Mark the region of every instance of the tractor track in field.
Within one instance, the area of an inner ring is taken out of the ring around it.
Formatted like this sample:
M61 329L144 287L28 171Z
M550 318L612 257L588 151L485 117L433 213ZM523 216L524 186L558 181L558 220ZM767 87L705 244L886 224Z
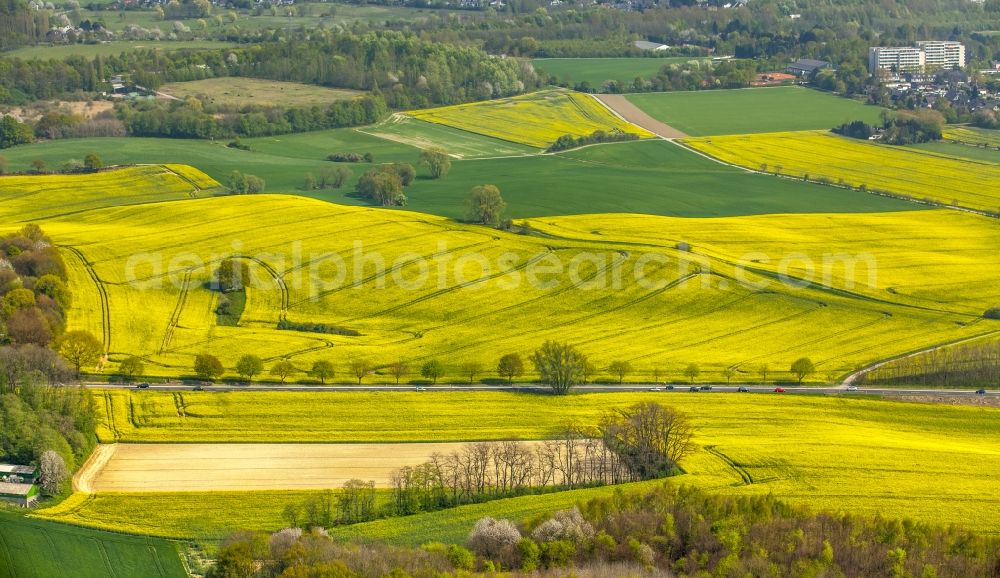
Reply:
M323 345L319 345L296 351L284 353L282 354L263 358L263 361L268 362L277 361L283 359L290 359L299 356L318 351L321 351L335 346L335 343L331 341L325 340Z
M122 437L120 432L117 428L114 409L113 402L110 392L106 392L104 395L105 410L107 414L108 423L108 427L115 439L119 439Z
M165 171L174 175L186 182L194 188L189 194L191 198L198 198L198 193L202 192L203 190L199 185L187 176L177 172L164 165L160 165Z
M472 280L459 283L437 290L401 304L393 306L373 314L356 317L346 320L347 322L363 320L393 313L428 300L443 296L452 292L463 289L523 270L552 254L554 252L550 249L538 254L515 267Z
M596 318L618 312L663 294L699 275L701 273L691 273L668 283L663 287L655 289L610 309L598 310L594 312L572 320L529 330L523 331L518 336L531 335L561 327L573 325ZM455 351L472 347L482 343L472 343L467 346L450 350ZM494 314L494 312L475 317L479 318ZM515 308L521 305L515 305L504 309ZM581 308L587 309L590 303ZM588 343L585 341L577 343ZM597 272L595 276L601 273Z
M396 263L387 269L380 272L377 272L350 283L344 283L339 286L299 300L291 304L292 307L343 291L362 286L375 280L396 272L410 265L421 261L437 259L444 256L475 247L479 247L487 244L487 241L482 241L453 248L435 252L428 255L420 255L408 260Z
M183 396L183 392L173 392L172 395L173 400L178 417L186 417L186 409L185 402Z
M784 323L803 317L822 309L823 305L818 305L817 307L797 312L778 318L726 333L714 336L698 341L689 343L685 343L684 347L692 347L701 346L722 339L726 339L745 334L759 329ZM637 361L647 359L660 353L655 351L631 358L627 361Z
M504 312L521 308L528 304L551 298L584 285L629 259L629 253L625 251L618 251L618 256L609 263L605 264L575 283L568 285L548 294L538 296L525 301L503 307L499 309L465 318L459 321L454 321L422 330L420 334L430 331L444 329L459 323L465 323L489 317ZM449 353L466 350L480 345L486 341L469 343L448 350ZM521 333L518 335L524 335L548 330L552 327L544 327ZM433 356L425 355L414 359L413 361L419 361L427 359Z
M880 324L893 317L891 313L881 311L881 315L877 318L833 333L827 334L809 341L797 343L791 346L764 354L759 355L745 359L735 364L729 366L730 369L737 369L741 366L766 357L772 357L777 354L787 353L801 347L821 343L830 339L849 334L855 334L864 329Z
M733 470L738 474L741 479L744 486L751 485L755 483L753 478L747 470L738 464L731 458L717 449L717 446L713 445L703 447L709 453L717 457L724 462Z
M158 354L163 355L171 343L174 332L179 323L180 318L187 300L193 271L189 269L186 272L181 284L181 290L165 331Z
M244 259L256 263L262 267L272 278L279 290L281 295L281 309L279 313L279 320L286 319L289 306L290 297L288 288L281 275L269 264L263 260L257 257L242 255L235 255L233 259Z
M623 263L628 259L629 253L625 251L617 251L618 255L612 262L603 265L590 274L582 278L577 282L560 288L555 291L534 297L530 299L470 317L425 329L429 331L443 329L460 323L468 323L512 310L519 309L529 304L558 296L572 289L579 288Z
M906 335L889 339L884 339L879 343L883 347L901 342L910 339L925 337L932 337L941 333L941 329L936 328L931 329L918 333ZM863 353L871 349L866 347L862 347L857 349L846 351L824 359L819 359L817 363L827 363L848 356ZM925 327L931 323L947 323L949 315L943 314L930 320L928 320L921 325ZM939 344L931 347L932 349L942 346ZM889 359L894 359L897 357L893 356ZM921 351L927 351L922 348Z
M83 265L98 290L101 304L102 326L102 336L105 356L110 351L111 341L111 331L110 308L109 299L106 288L94 269L92 263L90 263L82 252L74 247L64 245L58 247L68 250L78 258Z

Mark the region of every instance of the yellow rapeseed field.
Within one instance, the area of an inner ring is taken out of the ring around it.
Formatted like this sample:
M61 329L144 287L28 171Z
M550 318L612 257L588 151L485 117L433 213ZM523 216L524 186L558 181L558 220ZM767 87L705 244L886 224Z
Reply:
M973 128L975 127L954 126L956 127L947 127L943 132L943 140L975 146L982 146L994 148L1000 148L1000 131L996 130Z
M181 199L197 196L199 191L216 189L221 186L210 177L194 168L183 165L147 165L87 174L66 175L62 174L0 176L0 218L9 223L35 221L55 216L76 213L102 207Z
M205 351L219 356L230 371L241 353L255 353L269 363L284 356L300 368L295 381L319 358L337 364L337 381L355 381L346 366L354 358L368 358L379 368L401 357L411 364L408 380L416 377L420 363L438 357L448 366L445 381L461 381L458 367L465 361L480 361L489 369L504 352L528 354L546 339L570 340L590 355L601 371L614 359L628 359L637 369L632 379L678 379L689 362L701 364L704 379L718 379L724 367L739 366L742 379L755 379L758 364L771 363L772 378L787 378L788 365L801 355L813 357L822 380L883 357L995 329L999 323L979 320L996 277L995 269L970 267L954 283L966 283L973 300L958 303L948 287L903 287L901 296L884 291L880 302L861 292L828 291L817 287L794 288L768 278L766 269L737 274L733 264L743 251L728 248L719 254L679 252L672 243L642 245L608 235L561 240L511 235L425 215L338 206L306 199L262 195L108 209L45 224L60 242L78 247L107 295L111 361L133 353L147 358L152 375L189 375L194 356ZM239 327L218 326L213 311L220 295L207 287L219 258L232 253L262 255L281 283L257 266L260 285L251 289ZM69 317L72 327L102 328L100 297L86 266L72 266L72 282L85 297ZM360 335L310 333L276 329L282 317L294 322L329 324ZM837 214L828 225L830 240L867 216ZM554 286L528 282L529 268L539 264L564 268L564 275L539 275ZM948 254L952 260L991 259L977 243ZM978 223L983 244L997 239L993 221L955 223L955 228ZM692 226L694 222L633 216L636 223ZM919 264L916 275L930 274L946 265L940 260ZM932 214L913 213L910 228L935 222ZM925 292L919 297L939 303L917 308L907 291ZM329 285L336 276L334 253L347 276L343 284ZM634 272L638 266L653 286L637 282ZM819 260L824 246L820 239L809 251ZM778 261L792 245L771 247ZM894 251L905 253L908 242L899 240ZM379 382L392 381L386 374L366 378ZM247 222L262 223L250 231L244 230ZM747 286L738 281L762 282L762 286ZM896 267L889 252L885 267Z
M687 473L673 480L723 493L742 494L772 493L782 499L821 510L913 519L941 524L956 523L979 531L1000 532L1000 499L994 490L1000 482L1000 409L908 403L837 396L728 395L651 392L620 394L575 394L560 398L504 392L352 392L348 393L254 392L213 393L203 392L108 391L116 412L112 418L101 405L102 440L115 429L123 440L154 442L183 441L301 441L436 441L553 438L567 422L593 427L606 411L644 401L657 401L685 413L693 422L700 451L682 463ZM169 531L171 536L194 537L223 533L235 523L251 523L255 500L238 506L231 494L219 495L226 508L209 505L200 516L191 515L197 500L182 497L172 505L156 494L144 519L135 521L134 508L145 496L102 494L78 504L77 499L40 514L78 523L145 532ZM263 513L266 529L277 529L279 504L269 497ZM396 520L373 524L372 534L395 531ZM176 395L182 395L186 416L178 416Z
M422 214L335 205L310 199L271 194L109 207L42 219L43 228L63 247L75 296L68 323L102 337L111 360L100 369L110 374L128 354L144 357L148 376L190 376L196 354L218 355L226 368L224 379L235 379L234 362L245 352L263 357L266 367L285 357L296 366L290 381L305 380L314 361L333 361L341 384L357 381L348 367L353 360L368 359L375 372L362 377L366 383L393 383L386 366L401 358L410 367L402 382L418 379L421 364L439 358L446 367L444 382L464 382L462 364L479 361L484 368L476 378L497 378L493 368L500 355L514 351L526 357L547 338L575 343L598 368L591 379L610 380L609 363L627 359L635 369L626 379L687 381L682 372L691 362L700 365L702 380L721 380L725 369L736 368L735 381L758 381L766 363L769 380L788 379L793 360L808 355L818 366L813 381L828 381L873 361L937 344L1000 330L999 322L983 319L982 312L996 304L998 225L993 219L944 211L919 211L887 214L781 215L719 219L682 219L633 215L609 215L547 218L531 221L545 236L516 235ZM219 261L232 254L250 259L254 279L237 326L219 325L215 311L222 295L209 287ZM305 324L324 324L327 332L304 332ZM79 202L101 203L84 191ZM844 264L842 253L860 262Z
M690 243L694 254L701 254L773 273L784 272L821 283L827 276L835 287L847 289L853 271L854 282L852 291L870 298L947 311L980 314L998 302L997 277L984 271L1000 270L1000 222L962 212L940 209L905 212L847 215L815 214L775 215L717 218L678 218L621 214L603 215L582 215L530 220L534 227L557 237L596 241L609 238L645 245L674 246L678 243Z
M616 130L637 135L644 138L654 135L617 117L591 96L563 90L546 90L516 97L408 112L410 116L426 121L450 126L468 131L539 148L548 148L562 135L585 136L599 130L609 131Z
M1000 165L983 161L956 158L928 151L870 143L825 132L806 131L706 137L683 139L688 146L726 162L757 170L859 188L938 203L960 206L995 213L1000 212Z

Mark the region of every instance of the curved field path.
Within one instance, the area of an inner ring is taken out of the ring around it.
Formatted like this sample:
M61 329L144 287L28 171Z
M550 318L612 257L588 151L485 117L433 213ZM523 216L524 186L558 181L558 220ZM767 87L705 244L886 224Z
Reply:
M628 100L625 95L617 94L601 94L593 96L621 118L666 139L686 138L687 134L652 117Z

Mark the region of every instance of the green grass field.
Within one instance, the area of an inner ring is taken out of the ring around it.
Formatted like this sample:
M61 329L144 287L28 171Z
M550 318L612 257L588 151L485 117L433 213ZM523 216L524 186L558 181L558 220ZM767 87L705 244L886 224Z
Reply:
M537 148L548 148L560 137L566 135L577 137L589 135L597 130L611 131L615 130L636 135L642 138L654 136L647 131L629 123L614 115L595 99L588 95L559 89L551 89L512 97L408 112L414 118Z
M575 394L564 397L502 392L390 392L312 393L283 392L183 393L189 416L180 419L171 393L110 391L114 407L133 407L132 419L116 412L111 427L107 413L102 415L101 436L115 429L126 439L157 442L203 439L207 441L305 441L534 439L554 436L567 422L592 427L607 410L647 400L659 401L687 414L696 427L696 443L703 448L683 463L686 473L673 481L717 492L737 495L771 493L782 499L819 510L912 519L927 523L955 524L990 533L1000 532L1000 522L993 514L1000 504L994 489L1000 480L996 466L1000 457L1000 409L908 403L842 396L805 396L670 393ZM227 508L239 498L222 494L201 518L193 513L194 498L171 503L168 496L152 495L148 518L137 522L129 514L139 502L138 496L102 495L89 501L79 498L41 513L66 521L135 530L162 527L179 536L210 537L224 524L248 524L257 529L282 522L276 514L280 498L264 496L260 523L250 519L256 498L245 500L245 508ZM518 517L571 504L581 496L565 495L522 498L411 518L382 521L342 530L342 534L404 542L455 539L468 531L471 521L487 512Z
M83 159L88 152L97 151L106 164L158 163L182 163L194 166L223 182L233 170L255 174L265 179L268 191L299 193L307 173L318 175L320 170L332 166L326 159L327 155L338 152L372 152L377 162L401 161L417 165L420 152L417 148L367 135L349 128L244 140L254 150L246 151L226 147L225 143L200 140L143 138L99 138L58 140L3 150L11 171L28 171L32 160L39 158L56 167L69 158ZM356 179L371 166L360 163L350 165Z
M344 540L383 542L396 545L417 546L431 542L464 544L476 522L483 517L505 518L517 521L527 521L559 510L568 509L592 499L612 496L618 491L643 491L651 489L664 482L652 481L602 487L572 490L536 496L524 496L462 506L450 509L398 518L389 518L365 523L336 527L331 530L331 535Z
M159 90L164 93L182 99L191 96L207 97L208 101L214 104L240 107L252 104L258 106L299 106L328 105L335 101L350 99L364 93L355 90L335 89L292 82L284 82L242 77L226 77L164 84Z
M274 531L291 525L284 513L286 507L302 506L308 499L320 495L322 491L234 491L230 492L155 492L127 493L107 492L96 494L76 493L58 505L36 511L35 516L54 521L112 531L169 538L216 540L238 530ZM146 516L134 516L135 511L149 512Z
M1000 164L1000 150L994 148L990 148L978 146L972 146L955 142L932 142L913 145L907 147L917 150L930 152L977 161L982 161Z
M629 95L628 99L656 119L692 136L723 135L768 132L828 129L845 122L861 119L873 124L879 122L880 108L864 105L859 102L810 89L792 86L729 90L716 90L692 92L655 93Z
M600 88L606 80L614 80L622 84L631 84L636 77L649 79L667 65L702 60L696 57L667 57L663 58L543 58L531 60L538 72L557 78L556 84L566 83L572 86L582 82L587 82L594 88Z
M861 193L837 190L807 183L748 174L712 161L665 141L652 140L596 146L556 155L501 159L455 162L447 178L441 181L419 180L406 190L411 200L406 208L456 218L464 218L464 200L473 186L485 183L497 184L508 206L508 215L515 218L602 213L629 213L692 217L710 217L775 213L843 212L873 212L911 210L913 205ZM322 197L344 203L343 193Z
M75 494L57 506L38 511L36 515L45 519L79 526L180 539L193 539L209 545L238 530L271 532L290 525L284 513L286 506L301 506L309 499L323 492L282 491L258 492L157 493L127 493ZM463 544L469 531L479 517L489 515L523 519L539 514L570 507L579 501L613 494L617 488L628 489L648 488L663 482L656 481L549 493L541 495L505 499L402 518L390 518L369 523L330 528L331 534L348 541L384 540L390 543L418 545L431 540ZM137 509L156 513L150 516L138 517L132 515ZM388 499L388 492L379 492L379 499Z
M188 576L179 558L177 545L162 539L115 534L23 517L23 515L0 511L0 578L41 578L70 575L81 578L105 578L111 576L129 576L183 578Z
M705 217L776 213L837 212L877 212L913 209L911 204L862 193L832 189L813 184L753 175L711 161L667 142L651 141L602 145L556 155L475 160L474 155L519 154L533 149L443 126L412 120L420 130L405 137L415 145L433 144L470 158L466 161L454 160L450 174L442 180L417 179L407 190L409 210L456 218L464 218L465 200L472 187L489 182L500 187L512 218L603 212L622 212L695 217ZM187 162L223 182L232 170L249 172L265 178L268 191L304 195L347 205L365 204L353 195L353 183L372 166L362 163L346 165L354 172L350 184L339 190L301 191L306 173L316 174L332 165L324 157L333 152L372 152L377 162L406 162L416 165L420 174L419 148L348 129L333 130L244 140L254 149L250 152L225 147L223 143L174 139L122 138L62 140L5 149L11 170L29 170L31 161L39 157L55 167L70 158L82 159L88 152L98 151L107 164ZM361 129L390 133L396 128L381 126Z
M539 149L503 140L493 138L440 124L422 121L402 114L396 114L377 125L363 128L358 130L390 141L399 142L422 149L433 147L442 147L454 158L487 158L492 157L525 155L539 153Z

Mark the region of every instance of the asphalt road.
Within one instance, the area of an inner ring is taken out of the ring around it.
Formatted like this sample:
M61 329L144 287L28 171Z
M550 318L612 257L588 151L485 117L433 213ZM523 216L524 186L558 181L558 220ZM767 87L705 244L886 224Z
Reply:
M297 391L348 392L367 391L371 392L388 391L411 392L415 391L436 392L479 391L515 391L531 393L549 393L548 387L533 385L428 385L424 386L402 385L250 385L214 384L202 386L202 390L223 392L240 391ZM847 389L842 387L779 386L786 391L778 394L877 395L921 395L976 396L976 390L935 389L867 388ZM576 385L573 392L603 393L656 391L667 394L690 393L690 386L682 385L667 386L648 384L604 385ZM699 388L711 387L711 390L699 389L698 394L737 393L741 385L697 384ZM179 383L152 384L145 390L168 391L192 391L198 386ZM85 387L93 389L137 389L137 385L98 383L84 383ZM753 386L742 386L750 391L746 393L775 393L775 387ZM987 396L1000 396L1000 391L987 391Z

